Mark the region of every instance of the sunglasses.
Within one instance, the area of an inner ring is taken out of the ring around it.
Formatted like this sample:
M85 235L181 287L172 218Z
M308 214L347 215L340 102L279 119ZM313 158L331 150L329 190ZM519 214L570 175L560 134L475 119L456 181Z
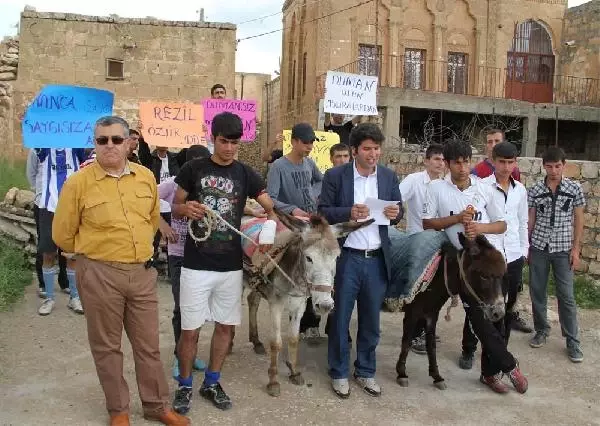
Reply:
M97 137L95 140L98 145L107 145L109 140L111 140L114 146L115 145L121 145L125 140L125 138L121 136L109 136L111 137L104 136L100 136L102 137Z

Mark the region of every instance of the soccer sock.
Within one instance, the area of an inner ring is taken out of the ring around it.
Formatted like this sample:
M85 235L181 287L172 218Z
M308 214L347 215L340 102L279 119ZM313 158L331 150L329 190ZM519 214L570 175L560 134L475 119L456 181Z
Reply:
M55 281L57 273L57 268L53 267L47 268L43 267L42 272L44 283L46 294L47 299L54 299L54 291Z
M76 284L76 274L75 270L71 269L67 269L67 277L69 285L71 298L79 298L79 297Z
M216 372L210 371L207 369L205 372L205 378L203 384L204 388L215 384L219 382L220 376L220 372Z
M178 382L180 387L185 387L192 388L193 386L193 379L191 375L187 378L182 378L180 375L177 379Z

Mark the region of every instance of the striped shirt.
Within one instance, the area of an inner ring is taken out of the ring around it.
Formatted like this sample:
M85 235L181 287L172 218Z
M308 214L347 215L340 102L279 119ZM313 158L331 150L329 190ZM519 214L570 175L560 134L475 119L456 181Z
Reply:
M530 209L535 209L535 219L531 236L531 246L539 250L547 250L551 253L571 251L573 239L574 208L585 206L585 198L579 183L563 177L554 194L547 185L545 180L540 181L528 190L528 203Z
M55 211L61 189L69 176L79 170L80 165L86 158L84 148L74 148L56 149L44 148L35 150L41 163L41 196L38 206L42 209L46 209L51 212Z

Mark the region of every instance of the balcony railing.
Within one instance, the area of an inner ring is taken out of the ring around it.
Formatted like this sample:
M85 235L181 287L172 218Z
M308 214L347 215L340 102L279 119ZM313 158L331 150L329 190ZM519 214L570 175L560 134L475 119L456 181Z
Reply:
M496 68L429 60L419 61L405 61L404 56L384 56L380 57L379 65L374 57L368 61L364 59L353 62L334 70L344 72L359 74L376 73L379 69L379 87L394 87L442 93L450 93L489 98L522 100L537 103L550 103L600 107L600 79L556 75L547 69ZM317 78L316 97L321 98L325 89L326 73Z

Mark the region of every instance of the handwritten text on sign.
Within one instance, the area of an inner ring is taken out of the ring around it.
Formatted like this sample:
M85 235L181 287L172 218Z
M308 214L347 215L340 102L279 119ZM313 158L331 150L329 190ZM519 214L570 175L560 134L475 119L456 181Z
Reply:
M243 141L254 141L256 137L256 101L250 100L216 99L206 99L202 101L204 108L204 117L209 134L213 118L218 114L225 111L233 113L239 116L242 121L243 127L243 135L241 139Z
M315 133L318 139L319 140L314 142L312 150L309 157L313 159L322 173L332 167L330 156L330 149L332 146L340 143L340 139L338 134L331 132L326 132L316 131ZM283 151L284 155L288 154L291 150L291 130L284 130L283 133L284 140L283 141Z
M192 145L206 145L203 111L202 105L196 104L166 103L142 102L139 106L139 110L140 120L143 124L142 132L145 139L154 146L175 147L188 147Z
M354 115L378 115L377 106L377 98L378 76L369 76L332 71L328 71L327 75L324 111L328 113Z
M30 148L84 148L93 146L94 130L95 123L100 117L112 114L114 95L108 91L84 87L57 85L48 85L43 88L26 110L22 124L22 129L24 146Z

